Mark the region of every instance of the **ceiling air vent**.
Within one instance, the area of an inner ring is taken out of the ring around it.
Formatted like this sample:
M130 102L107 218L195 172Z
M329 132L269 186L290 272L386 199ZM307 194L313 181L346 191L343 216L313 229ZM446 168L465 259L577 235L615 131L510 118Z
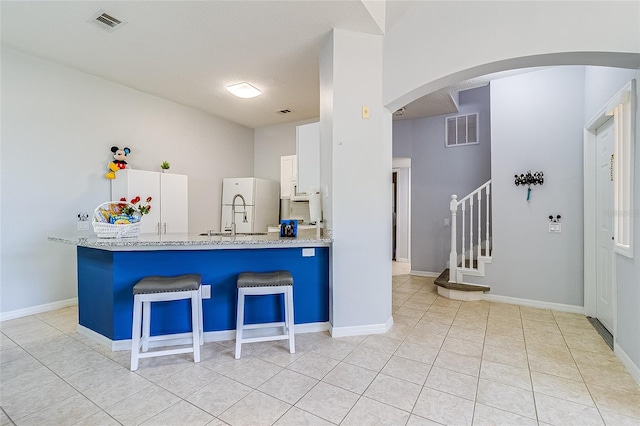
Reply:
M292 112L291 110L287 109L284 109L277 111L277 113L282 115L287 114Z
M100 9L94 16L90 22L107 31L112 32L119 28L127 22L115 17L111 14L107 13Z

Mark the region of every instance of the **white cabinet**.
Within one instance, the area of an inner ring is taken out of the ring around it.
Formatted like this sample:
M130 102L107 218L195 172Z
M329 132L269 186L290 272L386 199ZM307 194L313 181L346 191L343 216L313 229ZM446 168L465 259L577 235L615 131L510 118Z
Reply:
M111 184L111 194L112 200L119 200L124 196L128 201L139 195L144 205L144 200L148 197L152 197L150 213L143 216L141 223L141 233L153 233L157 234L176 233L188 233L188 177L184 175L127 169L118 172Z
M296 131L297 172L297 187L299 193L308 193L312 192L312 188L320 188L320 124L317 122L304 125L297 126Z
M160 173L160 222L162 225L162 233L188 233L188 176L169 173Z
M280 196L283 199L289 199L294 193L297 180L297 155L289 155L281 157Z

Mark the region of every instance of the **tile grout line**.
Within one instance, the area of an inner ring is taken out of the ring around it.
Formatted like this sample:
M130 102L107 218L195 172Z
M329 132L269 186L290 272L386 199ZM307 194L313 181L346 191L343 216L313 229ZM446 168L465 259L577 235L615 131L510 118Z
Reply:
M96 414L97 412L102 411L110 417L113 418L113 417L99 406L92 400L74 386L53 370L46 364L33 354L26 348L11 339L13 342L41 365L48 370L53 374L59 379L72 388L77 394L82 396L85 398L98 408L98 410L90 415L85 417L86 418ZM44 410L56 404L60 403L74 397L72 396L69 397L57 402L41 408L22 417L27 417L34 414ZM40 321L44 322L46 324L51 326L49 323L42 319L35 317ZM20 395L31 391L33 390L28 390L20 393L14 396ZM13 421L3 409L3 411L15 425ZM78 420L81 421L85 418ZM62 333L65 335L67 333Z
M528 370L530 383L531 383L531 387L532 397L534 405L534 409L537 423L541 421L539 416L538 409L537 405L538 405L536 397L532 373L531 365L529 359L529 352L527 346L527 340L524 333L524 322L522 319L522 312L519 308L520 315L520 319L522 327L523 337Z
M556 320L555 322L558 326L559 330L564 342L568 349L572 359L581 378L583 383L589 394L601 420L602 420L603 424L607 424L606 423L603 416L599 406L596 401L592 392L587 383L580 368L579 368L578 364L575 359L574 355L569 346L566 340L565 335ZM555 321L555 315L554 318Z

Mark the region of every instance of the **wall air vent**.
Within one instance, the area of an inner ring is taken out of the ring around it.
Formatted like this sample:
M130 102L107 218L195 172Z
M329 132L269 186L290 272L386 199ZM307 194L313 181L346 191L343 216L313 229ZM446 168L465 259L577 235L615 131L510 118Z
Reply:
M90 22L103 29L107 31L112 32L124 25L127 22L113 16L112 14L104 12L103 10L99 10L93 17L89 22Z
M450 147L467 145L478 144L478 113L471 114L444 118L446 122L445 127L445 146Z
M277 113L282 115L287 114L292 112L291 110L287 109L284 109L277 111Z

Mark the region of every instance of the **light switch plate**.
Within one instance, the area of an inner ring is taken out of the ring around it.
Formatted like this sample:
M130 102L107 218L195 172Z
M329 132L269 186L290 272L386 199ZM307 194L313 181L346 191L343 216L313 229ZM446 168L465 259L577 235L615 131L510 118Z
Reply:
M551 222L549 224L549 233L561 233L561 223Z

